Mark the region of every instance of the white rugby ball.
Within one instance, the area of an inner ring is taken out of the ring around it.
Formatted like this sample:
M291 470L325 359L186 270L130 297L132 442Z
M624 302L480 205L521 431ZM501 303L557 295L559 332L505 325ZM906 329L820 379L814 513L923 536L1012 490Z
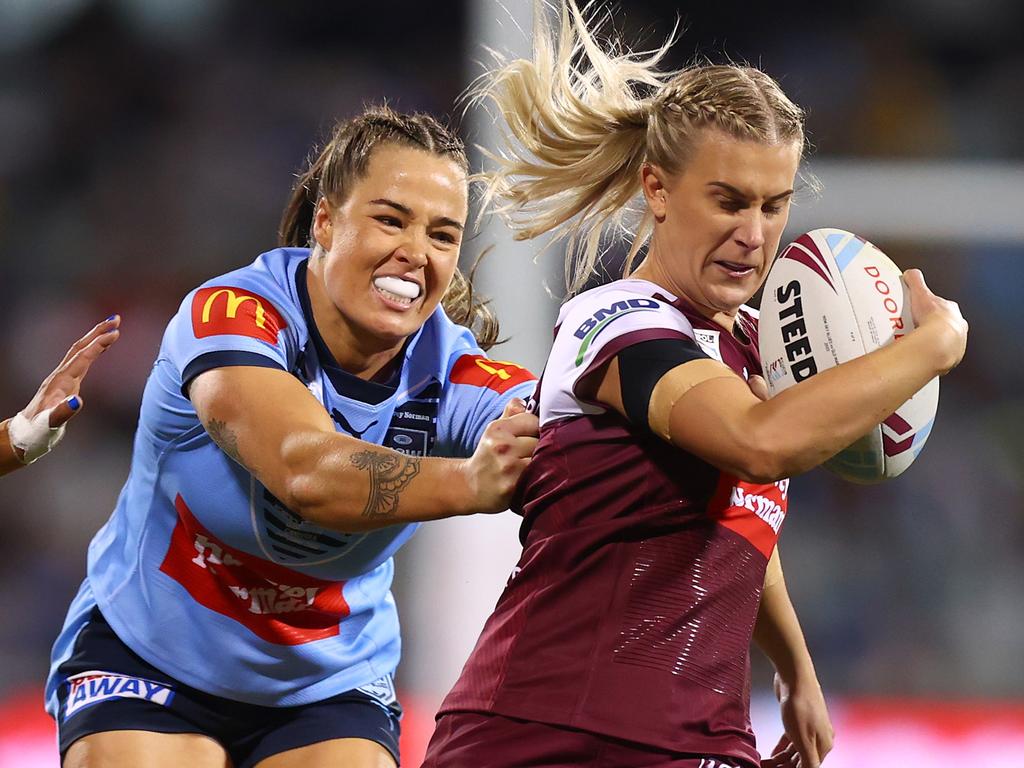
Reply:
M828 228L814 230L797 238L781 252L766 279L759 316L759 350L769 391L772 396L815 374L891 343L914 328L900 269L874 245L845 230ZM939 385L936 377L880 425L828 461L824 467L850 481L869 484L895 477L908 468L922 450L936 416Z

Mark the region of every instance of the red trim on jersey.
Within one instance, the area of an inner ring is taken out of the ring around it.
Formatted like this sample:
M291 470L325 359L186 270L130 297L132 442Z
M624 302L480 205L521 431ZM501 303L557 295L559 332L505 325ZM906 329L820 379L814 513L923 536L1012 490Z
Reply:
M510 362L491 360L481 355L467 354L460 357L452 368L449 378L450 382L488 388L502 394L515 386L524 382L536 380L536 376L526 368Z
M191 311L192 327L196 339L219 335L242 335L277 345L279 332L288 325L270 301L256 293L235 287L225 286L216 286L199 289L193 299Z
M746 483L722 471L716 490L708 504L708 515L721 525L737 533L748 541L768 559L772 555L787 512L788 502L788 493L784 492L779 483L761 485Z
M297 645L335 636L339 633L339 622L351 613L342 591L344 583L320 580L235 549L220 541L201 524L178 493L175 502L178 518L167 553L159 569L182 585L197 602L209 609L241 623L262 639L279 645Z

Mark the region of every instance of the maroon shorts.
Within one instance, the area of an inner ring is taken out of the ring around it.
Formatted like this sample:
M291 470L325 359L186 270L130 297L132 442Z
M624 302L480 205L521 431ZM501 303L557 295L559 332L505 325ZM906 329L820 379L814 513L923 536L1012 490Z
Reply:
M572 729L489 714L459 712L444 715L439 719L421 768L571 768L760 768L744 760L669 752L640 744Z

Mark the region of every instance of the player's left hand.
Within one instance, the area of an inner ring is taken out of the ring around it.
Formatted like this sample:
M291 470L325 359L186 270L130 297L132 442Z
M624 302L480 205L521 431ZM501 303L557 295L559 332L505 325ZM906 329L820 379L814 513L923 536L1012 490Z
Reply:
M761 768L818 768L833 746L834 733L823 694L816 680L812 680L800 685L788 686L776 673L774 683L775 693L780 703L785 732L770 756L761 762Z

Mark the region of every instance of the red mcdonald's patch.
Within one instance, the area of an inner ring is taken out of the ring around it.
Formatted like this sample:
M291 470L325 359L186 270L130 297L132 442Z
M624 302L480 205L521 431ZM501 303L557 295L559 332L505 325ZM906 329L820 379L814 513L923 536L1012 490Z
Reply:
M451 382L489 388L497 392L502 393L521 383L536 380L536 376L524 367L508 362L490 360L480 355L469 354L459 357L452 369L449 377Z
M343 582L325 581L303 574L230 547L216 538L197 520L179 493L175 501L178 518L167 553L159 569L182 585L197 602L209 609L241 623L262 639L279 645L297 645L335 636L339 633L339 622L349 615L350 609L343 595Z
M197 290L192 303L192 324L194 335L198 338L226 334L247 336L277 345L279 331L288 326L271 302L255 293L235 287L215 286Z

